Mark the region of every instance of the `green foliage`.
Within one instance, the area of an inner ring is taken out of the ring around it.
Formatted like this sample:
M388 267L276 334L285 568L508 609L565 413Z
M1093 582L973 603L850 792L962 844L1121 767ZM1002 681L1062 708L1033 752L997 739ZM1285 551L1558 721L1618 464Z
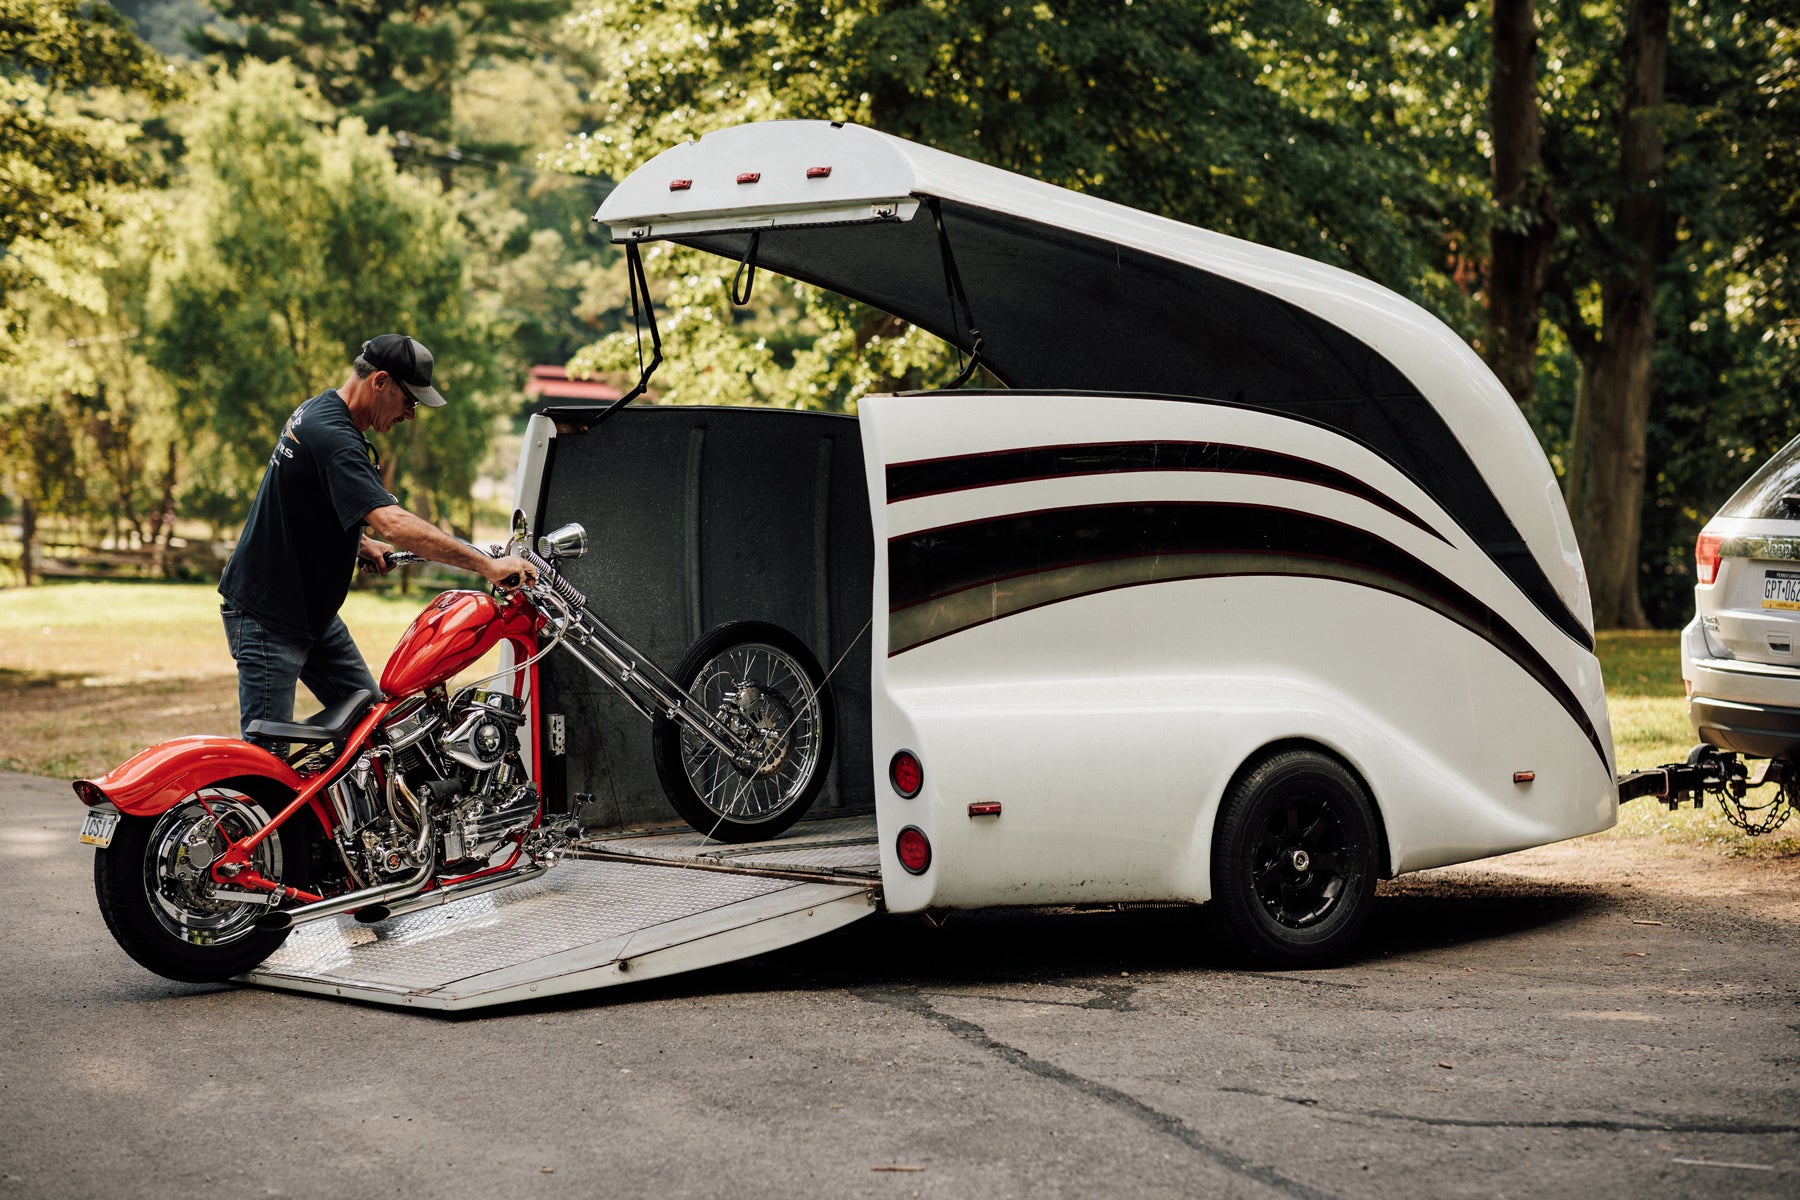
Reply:
M25 325L14 295L22 288L41 284L67 296L94 300L94 284L84 269L80 238L99 229L105 200L113 190L142 178L147 164L134 146L139 125L124 116L128 102L160 102L174 95L174 84L154 55L131 33L129 25L110 5L79 0L0 0L0 277L0 362L16 356Z
M324 99L337 110L363 119L368 127L404 131L439 140L450 136L454 90L458 82L483 60L533 58L554 49L547 27L568 12L568 0L325 0L297 4L285 0L211 0L230 27L210 26L193 37L194 47L235 67L246 61L288 61L313 81Z
M1654 402L1651 408L1639 559L1641 600L1653 625L1682 625L1692 612L1692 546L1698 530L1759 460L1800 432L1790 381L1800 372L1800 283L1791 267L1800 248L1800 195L1792 164L1800 158L1800 27L1790 6L1768 0L1738 5L1677 4L1673 9L1664 112L1666 230L1658 272ZM1625 249L1613 235L1622 24L1618 5L1566 2L1540 5L1545 158L1562 224L1552 264L1534 420L1554 461L1564 458L1583 356L1594 353L1601 326L1597 279Z
M182 421L214 430L219 441L212 484L242 512L282 422L297 402L343 380L362 341L386 330L411 333L433 349L437 384L452 403L396 430L384 449L395 494L445 515L451 497L466 497L492 421L491 395L499 383L485 322L470 306L465 269L467 251L454 212L434 188L398 173L383 144L354 119L322 130L329 111L314 93L298 88L290 68L249 63L236 76L220 75L187 124L188 170L173 264L164 277L152 323L155 363L172 379Z

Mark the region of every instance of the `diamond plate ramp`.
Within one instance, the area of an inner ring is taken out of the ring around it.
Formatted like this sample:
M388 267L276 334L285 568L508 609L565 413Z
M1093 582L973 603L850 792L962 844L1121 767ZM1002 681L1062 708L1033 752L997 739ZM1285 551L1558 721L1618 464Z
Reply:
M645 863L567 859L536 880L370 925L343 916L300 925L276 953L241 980L263 986L429 1009L459 1010L602 987L730 962L821 935L876 911L877 897L873 884L804 881Z

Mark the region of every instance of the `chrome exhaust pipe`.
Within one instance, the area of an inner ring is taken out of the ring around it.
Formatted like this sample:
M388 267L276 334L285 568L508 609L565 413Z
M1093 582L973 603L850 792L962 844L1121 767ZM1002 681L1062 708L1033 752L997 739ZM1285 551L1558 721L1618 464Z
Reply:
M420 815L421 831L414 853L422 858L421 864L413 874L402 880L266 914L256 921L258 929L275 931L291 929L296 925L414 894L430 880L436 863L433 823L427 810L412 794L403 781L396 780L401 791Z
M551 864L543 862L534 862L530 865L492 876L426 892L400 900L390 905L378 903L366 906L356 913L356 920L366 924L372 924L398 916L451 902L536 878L546 872Z

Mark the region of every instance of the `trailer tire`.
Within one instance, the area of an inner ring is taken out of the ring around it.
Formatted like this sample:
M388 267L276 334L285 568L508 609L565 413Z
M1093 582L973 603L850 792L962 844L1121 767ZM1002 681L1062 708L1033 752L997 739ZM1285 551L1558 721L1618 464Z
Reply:
M765 840L779 835L806 813L824 784L834 746L835 712L831 690L814 656L798 638L778 626L745 620L720 626L702 637L687 652L673 678L704 709L748 739L759 737L764 748L759 762L736 763L694 731L661 712L653 719L653 749L659 780L674 809L696 832L729 844ZM755 697L747 707L738 700L744 682L755 686Z
M1239 777L1222 803L1213 838L1213 899L1230 939L1247 958L1261 965L1289 967L1315 966L1343 956L1357 940L1372 908L1378 868L1379 840L1371 802L1361 782L1337 760L1315 750L1299 749L1277 753Z

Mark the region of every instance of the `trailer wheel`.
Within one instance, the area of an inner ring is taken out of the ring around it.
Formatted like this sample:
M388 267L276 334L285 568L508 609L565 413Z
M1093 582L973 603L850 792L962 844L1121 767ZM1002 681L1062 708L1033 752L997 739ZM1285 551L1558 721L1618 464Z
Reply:
M1377 873L1378 839L1370 801L1360 782L1338 761L1313 750L1293 750L1275 754L1236 782L1221 807L1213 839L1213 900L1233 941L1252 961L1273 966L1307 966L1326 962L1346 952L1359 935L1372 907Z
M735 843L774 838L805 814L822 786L833 749L835 717L831 694L819 664L799 639L776 625L749 621L726 624L705 635L690 648L673 677L702 708L754 749L742 759L733 759L691 727L659 713L653 721L654 757L662 786L676 812L696 831L717 840Z

